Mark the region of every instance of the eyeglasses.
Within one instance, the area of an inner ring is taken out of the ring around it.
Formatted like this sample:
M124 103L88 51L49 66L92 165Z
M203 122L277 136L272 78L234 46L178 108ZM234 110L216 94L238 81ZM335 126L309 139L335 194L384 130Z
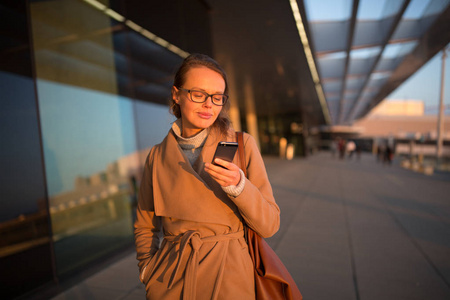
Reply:
M225 105L228 99L228 95L224 94L209 94L203 91L196 90L192 90L181 88L177 88L180 90L187 91L190 95L190 100L196 103L201 103L205 102L208 98L209 97L211 97L211 100L214 105L221 106Z

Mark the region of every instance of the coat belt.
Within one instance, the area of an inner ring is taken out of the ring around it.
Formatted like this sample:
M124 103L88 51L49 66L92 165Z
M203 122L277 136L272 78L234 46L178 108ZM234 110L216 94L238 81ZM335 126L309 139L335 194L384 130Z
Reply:
M222 256L218 275L215 282L214 291L211 299L216 299L219 292L225 265L226 256L228 249L229 241L233 239L238 239L244 236L244 232L240 231L222 235L217 235L205 237L202 238L199 231L195 231L191 230L184 233L184 234L176 236L166 236L164 237L167 241L180 244L180 248L178 252L178 257L176 266L169 281L168 288L172 288L175 279L179 270L182 258L187 245L191 244L192 251L188 260L185 272L183 295L183 300L196 300L197 273L199 262L199 251L203 243L209 243L223 241L225 242L222 252Z

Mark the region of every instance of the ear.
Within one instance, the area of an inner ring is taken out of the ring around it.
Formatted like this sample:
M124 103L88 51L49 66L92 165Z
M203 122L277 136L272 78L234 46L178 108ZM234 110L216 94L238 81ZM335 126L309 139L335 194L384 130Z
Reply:
M173 101L178 104L179 104L179 97L178 92L179 92L177 88L174 86L172 86L172 91L171 89L172 97Z

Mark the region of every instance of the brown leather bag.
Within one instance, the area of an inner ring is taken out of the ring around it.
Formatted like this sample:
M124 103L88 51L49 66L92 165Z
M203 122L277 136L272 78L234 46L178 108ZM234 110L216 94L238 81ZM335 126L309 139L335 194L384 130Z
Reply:
M292 300L301 300L302 296L295 282L287 269L277 255L264 239L249 227L245 223L246 234L246 238L248 245L250 255L254 265L256 300L277 300L281 299ZM238 131L236 134L238 143L239 162L246 177L247 177L244 148L243 133Z

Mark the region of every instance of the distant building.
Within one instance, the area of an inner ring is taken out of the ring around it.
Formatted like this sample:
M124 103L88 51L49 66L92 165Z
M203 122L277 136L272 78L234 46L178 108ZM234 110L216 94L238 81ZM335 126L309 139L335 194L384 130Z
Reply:
M413 138L419 140L424 139L431 140L435 140L437 136L437 116L433 115L424 115L424 105L423 101L417 100L385 100L376 107L366 117L355 122L352 127L358 128L359 136L371 138L384 138L393 137L399 139L409 139ZM450 116L444 116L444 140L450 140Z
M385 100L375 107L369 114L369 116L379 115L388 116L423 116L425 111L425 106L423 100Z
M373 149L381 143L395 143L395 149L397 154L422 154L431 156L436 154L437 124L437 115L424 115L424 105L423 101L417 100L385 100L376 107L370 114L354 123L352 127L358 128L358 139L369 139L373 141ZM450 146L445 144L450 143L450 116L444 116L444 130L443 134L444 144L444 156L450 156ZM411 143L423 145L420 147L410 147Z

